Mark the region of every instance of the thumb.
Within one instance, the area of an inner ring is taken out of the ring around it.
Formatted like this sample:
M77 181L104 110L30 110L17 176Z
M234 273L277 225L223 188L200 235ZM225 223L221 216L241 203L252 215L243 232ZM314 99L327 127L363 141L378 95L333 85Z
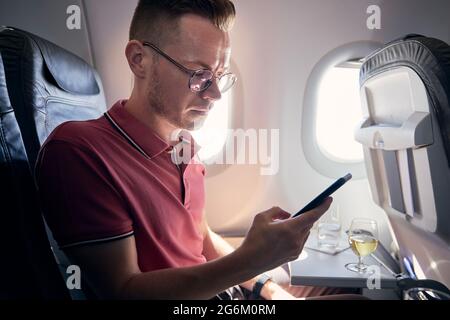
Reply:
M258 214L258 216L268 220L275 220L279 219L283 220L289 218L291 215L287 212L278 207L273 207L270 209L265 211Z

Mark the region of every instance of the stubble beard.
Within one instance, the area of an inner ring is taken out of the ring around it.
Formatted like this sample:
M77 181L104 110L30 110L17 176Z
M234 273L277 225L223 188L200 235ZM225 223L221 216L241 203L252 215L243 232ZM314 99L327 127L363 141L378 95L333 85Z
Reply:
M155 114L169 123L173 126L177 128L183 128L183 124L182 120L176 110L171 109L169 105L163 102L165 101L164 96L165 92L163 92L157 71L155 69L152 74L151 85L148 89L148 94L147 92L148 100L148 105L151 113Z
M173 126L178 129L193 130L201 128L205 120L206 119L200 118L195 120L187 119L183 119L182 116L183 115L181 111L176 109L163 102L169 99L165 99L165 95L170 95L170 93L164 92L160 83L158 73L156 69L154 69L152 75L151 81L151 85L148 89L148 103L150 110L150 112L155 114L169 123Z

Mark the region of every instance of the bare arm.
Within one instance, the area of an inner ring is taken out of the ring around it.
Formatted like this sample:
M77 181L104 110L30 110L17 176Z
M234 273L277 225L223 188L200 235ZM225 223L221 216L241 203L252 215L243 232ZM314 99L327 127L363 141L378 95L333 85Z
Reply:
M73 248L67 251L70 260L79 265L83 276L98 297L105 299L207 299L239 282L254 276L254 271L239 265L244 261L239 252L221 259L196 266L183 268L173 268L147 272L141 272L138 265L134 235L127 238L102 244Z
M108 299L208 299L232 286L246 281L265 271L270 270L288 261L295 259L300 253L303 247L304 241L312 225L328 208L331 202L330 200L326 204L297 218L280 221L276 219L286 219L289 214L278 208L273 208L257 215L242 245L237 249L229 254L196 266L179 268L173 268L141 273L138 264L135 240L133 236L116 241L88 246L75 247L65 251L72 262L80 266L82 275L99 298Z

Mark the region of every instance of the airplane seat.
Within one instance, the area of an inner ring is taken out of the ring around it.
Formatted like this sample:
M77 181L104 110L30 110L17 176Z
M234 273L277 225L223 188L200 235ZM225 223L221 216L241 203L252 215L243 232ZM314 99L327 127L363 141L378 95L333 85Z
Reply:
M35 298L52 299L85 298L84 294L79 290L68 290L61 274L66 278L71 275L66 273L69 262L66 256L58 248L42 216L38 201L37 192L33 177L33 172L39 149L42 144L55 127L68 120L85 120L100 117L106 110L106 103L100 78L94 69L79 57L50 42L30 33L12 27L2 27L0 31L0 53L2 60L2 68L0 74L0 142L1 178L0 182L2 193L1 213L6 232L2 233L1 245L3 257L1 267L8 286L1 285L0 295L13 298Z
M449 195L450 185L450 48L444 41L419 35L409 35L400 39L393 41L366 57L360 72L360 92L364 119L355 133L355 137L363 146L368 178L374 202L385 211L389 219L398 252L398 261L403 272L409 279L423 280L430 279L450 287L450 199Z
M32 204L36 204L36 194L34 189L33 180L19 127L6 90L5 76L1 54L0 57L0 173L1 215L4 227L2 231L0 244L2 256L0 267L2 278L2 284L0 288L0 299L36 298L55 299L67 298L68 294L61 277L59 276L57 266L50 250L41 219Z

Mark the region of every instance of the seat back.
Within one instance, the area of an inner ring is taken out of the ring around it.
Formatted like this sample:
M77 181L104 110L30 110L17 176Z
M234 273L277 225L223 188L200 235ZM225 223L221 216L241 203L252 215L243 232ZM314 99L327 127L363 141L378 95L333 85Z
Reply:
M63 275L69 262L58 249L42 217L33 176L33 171L40 147L54 128L65 121L74 120L85 120L99 117L106 109L106 103L100 79L96 71L83 60L62 48L33 34L9 27L0 29L0 54L2 62L0 72L0 146L0 182L2 205L1 213L6 232L2 233L1 250L3 256L1 266L7 282L6 286L1 285L0 296L8 298L28 297L33 298L68 298L69 294L55 262L54 255Z
M387 213L396 239L403 268L412 278L437 280L450 287L450 92L450 47L442 41L417 35L412 35L392 42L368 56L362 67L360 76L361 96L364 118L362 125L356 132L355 138L363 144L367 171L374 201Z

